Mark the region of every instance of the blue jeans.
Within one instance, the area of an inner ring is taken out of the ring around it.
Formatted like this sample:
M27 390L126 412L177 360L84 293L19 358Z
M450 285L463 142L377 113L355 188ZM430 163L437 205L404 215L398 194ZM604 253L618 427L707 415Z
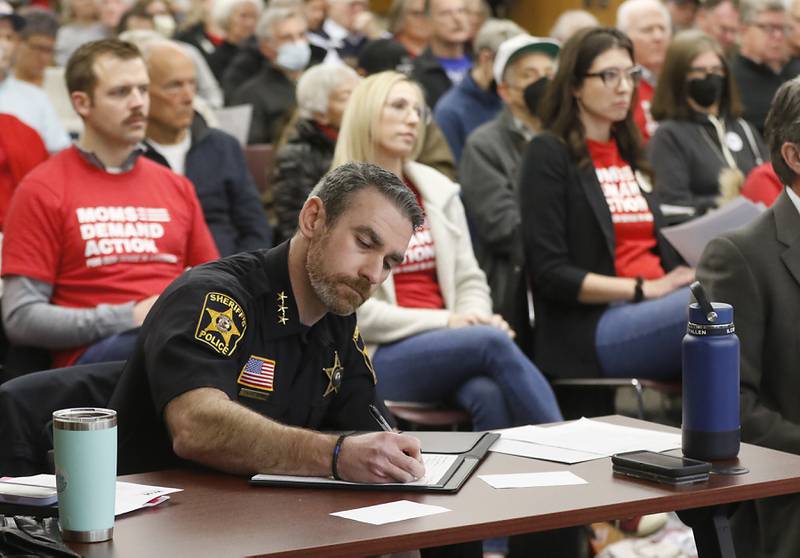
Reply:
M480 431L519 425L561 421L562 416L550 385L539 371L504 332L492 326L469 326L460 328L428 331L378 348L373 360L378 377L377 391L380 397L390 400L425 402L447 401L456 403L470 413L475 431Z
M126 361L133 353L140 329L141 328L137 328L109 336L100 340L89 346L74 364L85 364L116 361Z
M686 332L690 292L687 286L661 298L637 303L623 303L610 306L602 315L597 325L595 337L597 354L603 377L632 377L659 380L681 378L681 343Z

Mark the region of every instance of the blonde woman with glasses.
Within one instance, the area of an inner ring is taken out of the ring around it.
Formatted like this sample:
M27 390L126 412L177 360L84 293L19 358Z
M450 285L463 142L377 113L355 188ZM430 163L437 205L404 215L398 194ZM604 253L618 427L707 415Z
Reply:
M424 122L430 117L420 87L406 76L395 72L382 72L365 79L353 91L341 125L333 166L352 161L373 162L399 175L416 196L426 215L424 225L415 231L403 260L384 263L394 271L357 313L361 332L373 355L379 396L391 400L455 403L470 412L475 430L485 430L515 425L558 421L562 417L548 382L513 342L513 333L502 317L492 314L489 289L473 253L458 186L436 170L413 161L423 141ZM376 239L361 233L356 240L367 249Z

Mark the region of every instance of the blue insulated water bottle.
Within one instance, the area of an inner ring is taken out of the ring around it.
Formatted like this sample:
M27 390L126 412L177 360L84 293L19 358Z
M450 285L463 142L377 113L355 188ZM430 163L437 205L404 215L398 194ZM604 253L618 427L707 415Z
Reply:
M682 424L682 449L685 456L705 461L732 459L738 455L740 443L739 340L735 333L733 318L733 307L729 304L709 302L700 283L695 281L690 287L697 301L689 305L689 317L687 331L682 343L682 371L683 393Z

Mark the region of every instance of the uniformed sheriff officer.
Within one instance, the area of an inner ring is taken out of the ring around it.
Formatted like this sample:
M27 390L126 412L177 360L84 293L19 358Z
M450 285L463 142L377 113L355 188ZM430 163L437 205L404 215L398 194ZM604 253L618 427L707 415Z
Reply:
M320 432L377 430L368 405L375 403L375 373L358 330L354 312L374 291L395 265L400 264L414 228L420 225L423 216L414 196L395 175L371 164L353 163L334 169L319 182L300 211L298 231L290 241L273 249L240 254L192 269L175 281L161 296L144 323L137 345L109 404L119 415L119 471L128 473L174 466L183 459L237 474L280 473L333 477L362 482L409 481L424 475L417 438L387 431L350 436Z

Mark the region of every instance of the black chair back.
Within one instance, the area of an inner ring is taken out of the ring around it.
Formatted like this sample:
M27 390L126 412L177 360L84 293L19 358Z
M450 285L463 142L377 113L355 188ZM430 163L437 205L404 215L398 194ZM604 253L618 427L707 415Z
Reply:
M24 476L49 472L47 455L52 446L52 430L50 426L53 411L64 408L79 407L106 407L126 362L116 361L34 372L11 380L0 385L0 476Z

